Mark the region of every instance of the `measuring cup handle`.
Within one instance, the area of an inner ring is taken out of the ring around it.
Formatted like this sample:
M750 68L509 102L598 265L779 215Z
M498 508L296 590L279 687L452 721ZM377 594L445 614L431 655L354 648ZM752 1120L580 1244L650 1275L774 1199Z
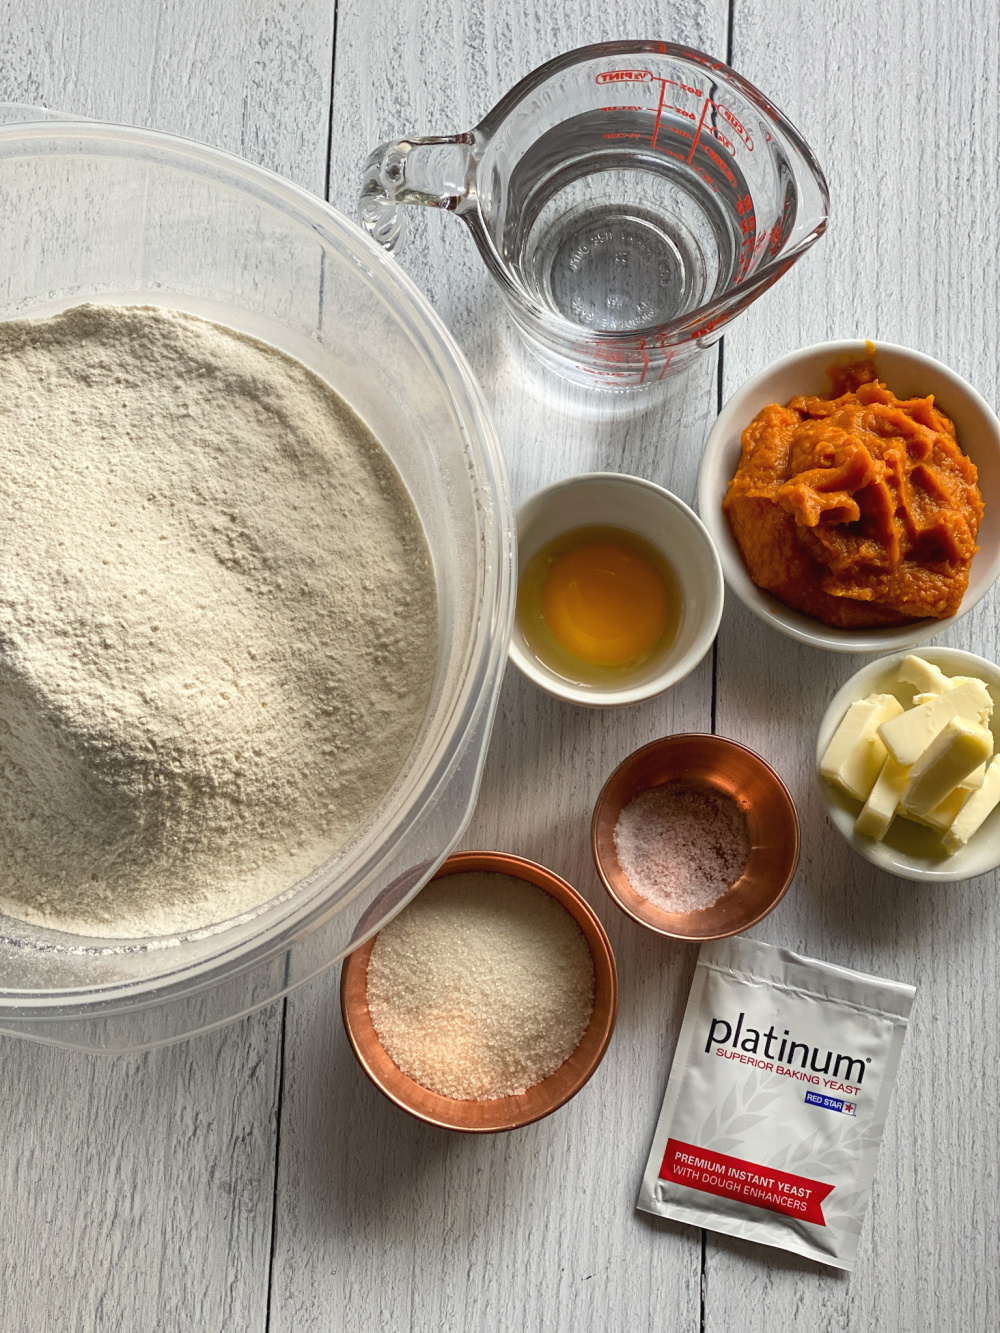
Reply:
M450 136L430 136L382 144L367 158L358 206L359 220L367 233L388 251L395 249L404 230L404 215L399 205L420 205L460 212L471 201L474 187L473 132Z

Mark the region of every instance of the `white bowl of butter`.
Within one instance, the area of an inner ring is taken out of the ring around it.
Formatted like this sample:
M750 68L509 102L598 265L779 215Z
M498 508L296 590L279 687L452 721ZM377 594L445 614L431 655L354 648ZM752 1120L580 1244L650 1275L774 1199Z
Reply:
M852 847L873 864L899 877L917 881L961 881L990 871L1000 865L1000 801L991 807L994 796L1000 798L1000 666L972 653L943 647L923 647L912 654L901 652L868 664L851 677L832 700L820 724L816 749L820 789L829 817Z

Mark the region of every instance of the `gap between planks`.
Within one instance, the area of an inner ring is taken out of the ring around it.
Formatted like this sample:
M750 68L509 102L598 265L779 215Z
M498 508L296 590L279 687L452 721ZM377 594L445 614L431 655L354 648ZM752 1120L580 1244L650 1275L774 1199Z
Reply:
M283 996L279 1040L278 1080L276 1096L273 1180L264 1333L270 1333L272 1320L273 1284L277 1243L277 1214L280 1179L280 1153L285 1081L286 1043L288 1011L288 993ZM329 67L329 96L327 100L327 137L323 179L324 199L330 203L330 181L333 141L333 101L335 86L337 27L339 0L334 0ZM288 961L286 956L286 984L288 977Z

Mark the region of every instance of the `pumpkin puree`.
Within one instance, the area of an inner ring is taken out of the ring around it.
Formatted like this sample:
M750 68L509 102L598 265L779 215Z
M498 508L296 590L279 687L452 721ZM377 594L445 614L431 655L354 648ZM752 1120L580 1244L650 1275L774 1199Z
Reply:
M958 445L954 424L934 406L933 397L900 400L878 380L872 360L831 367L832 398L801 396L763 408L742 433L742 457L722 505L753 583L790 606L835 628L903 625L922 618L943 618L956 613L966 589L983 509L976 468Z

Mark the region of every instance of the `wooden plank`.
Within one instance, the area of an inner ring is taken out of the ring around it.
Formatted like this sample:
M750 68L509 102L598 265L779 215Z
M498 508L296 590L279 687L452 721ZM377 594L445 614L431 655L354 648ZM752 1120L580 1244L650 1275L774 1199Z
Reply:
M5 1094L0 1101L0 1196L4 1220L0 1256L5 1329L264 1329L266 1315L281 1041L281 1009L278 1005L223 1030L169 1049L116 1059L64 1052L0 1038ZM332 42L332 7L323 0L218 0L208 7L194 0L134 5L122 0L89 0L85 7L35 0L6 8L0 32L0 99L42 104L79 114L172 130L246 154L322 193L325 170Z
M916 983L917 997L855 1272L851 1278L744 1243L709 1236L705 1298L708 1329L843 1328L871 1330L977 1330L995 1327L1000 1297L995 1230L1000 1216L998 1038L1000 923L995 874L960 885L917 887L876 872L842 843L822 813L813 773L815 733L822 708L863 659L801 649L731 606L719 644L718 729L759 749L790 783L802 816L803 858L798 878L783 905L752 934L832 961ZM735 67L777 100L815 149L830 178L833 212L829 235L725 337L726 394L785 350L834 337L871 336L917 348L943 359L995 402L999 377L996 283L1000 26L996 9L918 0L872 7L857 0L789 3L776 23L774 7L759 0L736 0L734 38ZM997 659L1000 648L995 594L941 641Z
M0 1160L0 1195L5 1223L0 1243L4 1327L29 1330L237 1328L264 1329L280 1042L280 1009L265 1011L217 1033L144 1055L113 1058L59 1051L8 1038L0 1039L5 1094L0 1104L4 1151Z
M328 128L334 7L325 0L215 0L209 5L191 0L88 0L85 5L68 5L56 0L32 0L6 7L0 31L0 99L41 105L99 119L150 127L195 138L249 158L322 195Z
M537 1329L698 1327L701 1235L696 1231L636 1215L634 1204L694 963L693 952L653 937L619 915L598 884L589 853L589 814L604 778L631 749L669 731L711 727L711 660L707 660L682 686L644 706L603 712L563 706L508 671L477 810L463 845L510 850L537 859L567 877L596 907L611 934L621 973L622 1008L610 1053L590 1086L553 1118L512 1135L477 1141L424 1127L386 1103L361 1074L342 1033L336 975L323 977L289 998L271 1328ZM448 133L469 128L522 76L559 51L630 32L666 37L725 54L725 4L681 7L665 33L661 10L645 0L608 12L592 0L538 7L494 0L455 7L433 0L409 6L342 0L339 6L330 198L352 212L364 157L380 141L405 134ZM639 473L692 500L700 449L716 407L716 357L711 354L660 402L597 413L559 381L539 373L512 333L469 235L455 218L417 210L398 260L425 290L461 342L491 401L517 500L558 477L601 468Z

